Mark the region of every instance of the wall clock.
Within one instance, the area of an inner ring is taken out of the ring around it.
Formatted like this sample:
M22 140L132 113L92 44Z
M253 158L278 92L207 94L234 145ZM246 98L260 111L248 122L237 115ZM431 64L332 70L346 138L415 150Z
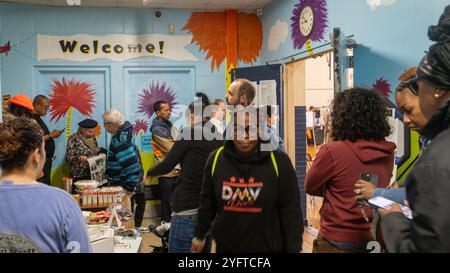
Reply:
M309 38L313 41L322 41L324 37L325 31L328 25L328 18L327 20L328 13L326 0L301 0L296 5L293 12L293 16L291 18L291 34L295 50L296 49L301 49Z

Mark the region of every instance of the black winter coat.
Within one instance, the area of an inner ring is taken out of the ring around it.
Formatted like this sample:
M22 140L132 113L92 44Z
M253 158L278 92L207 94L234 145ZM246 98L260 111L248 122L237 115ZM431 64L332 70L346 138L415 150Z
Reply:
M407 199L413 212L413 220L409 220L401 213L391 213L383 217L381 222L384 241L389 252L450 252L450 99L430 120L422 133L433 140L421 156L408 177L406 183Z

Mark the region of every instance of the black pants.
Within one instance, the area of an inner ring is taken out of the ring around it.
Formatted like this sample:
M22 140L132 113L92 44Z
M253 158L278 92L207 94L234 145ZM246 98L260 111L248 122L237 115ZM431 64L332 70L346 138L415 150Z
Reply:
M140 227L142 224L143 219L145 210L146 200L145 196L145 192L141 193L137 193L131 197L131 204L132 210L135 216L135 227ZM136 209L135 207L136 204Z
M53 155L50 156L52 157L48 156L46 159L46 161L43 169L44 175L44 176L37 180L40 182L50 186L51 184L51 177L52 161Z
M172 195L175 184L177 177L159 177L158 182L160 187L161 193L161 221L169 222L171 221L172 207Z

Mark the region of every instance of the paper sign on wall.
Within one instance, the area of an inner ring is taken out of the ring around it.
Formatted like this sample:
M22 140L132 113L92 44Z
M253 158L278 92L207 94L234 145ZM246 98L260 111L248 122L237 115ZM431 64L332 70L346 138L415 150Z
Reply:
M130 35L118 34L103 36L95 36L82 34L70 36L54 36L37 34L37 57L38 61L51 60L55 60L83 62L99 59L109 59L115 61L122 62L130 59L144 57L158 57L176 61L197 61L198 59L185 48L191 44L192 36L186 35L165 35L159 34L137 35Z
M309 128L314 128L314 112L309 111L307 112L306 113L306 127Z
M259 106L270 105L274 106L277 105L277 95L276 97L277 82L274 80L267 80L265 81L260 81L258 99Z
M152 150L152 136L150 135L143 135L141 139L141 151L146 152L151 152Z

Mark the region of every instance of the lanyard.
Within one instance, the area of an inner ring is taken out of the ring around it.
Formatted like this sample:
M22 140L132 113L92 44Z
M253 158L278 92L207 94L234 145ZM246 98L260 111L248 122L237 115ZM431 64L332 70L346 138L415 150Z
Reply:
M368 224L370 222L369 218L366 213L364 209L365 207L365 205L359 205L360 207L360 209L362 213L363 217Z

